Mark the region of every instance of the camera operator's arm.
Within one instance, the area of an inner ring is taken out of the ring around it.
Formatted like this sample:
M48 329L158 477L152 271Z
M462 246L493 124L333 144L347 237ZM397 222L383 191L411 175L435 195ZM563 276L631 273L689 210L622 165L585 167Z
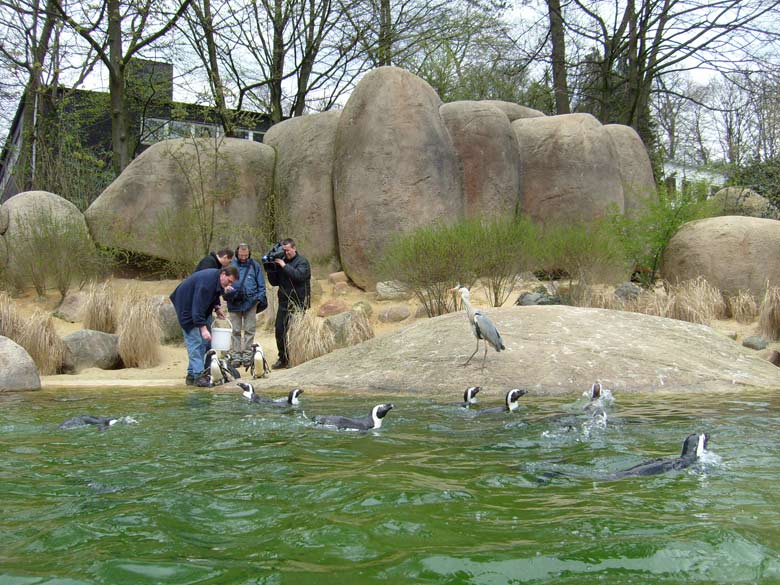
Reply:
M281 269L274 263L264 263L263 265L268 279L268 283L272 286L279 286L280 282L280 277Z
M284 260L278 259L275 261L294 284L302 284L308 282L311 276L311 271L309 263L304 257L299 254L295 256L292 262L286 264Z

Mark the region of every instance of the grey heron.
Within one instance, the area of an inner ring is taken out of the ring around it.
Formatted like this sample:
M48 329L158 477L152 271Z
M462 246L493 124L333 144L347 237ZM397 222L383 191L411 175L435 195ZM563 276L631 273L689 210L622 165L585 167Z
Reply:
M487 354L488 344L492 346L498 352L506 348L498 331L490 319L479 310L472 307L470 303L470 295L468 287L458 286L450 290L451 292L460 294L472 331L477 340L477 348L463 365L465 367L479 350L480 339L485 341L485 352L483 357L482 368L484 369Z

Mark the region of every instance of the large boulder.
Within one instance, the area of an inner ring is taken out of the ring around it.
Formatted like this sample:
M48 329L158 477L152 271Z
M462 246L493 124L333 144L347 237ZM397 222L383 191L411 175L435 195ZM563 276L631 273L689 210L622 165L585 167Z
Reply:
M67 371L78 371L88 368L97 368L107 370L118 369L122 367L122 362L118 348L118 335L92 330L84 329L66 336L62 339L68 350L68 356L66 366Z
M160 342L164 343L177 342L183 340L183 332L179 323L175 308L170 300L169 295L151 295L149 299L150 304L156 309L161 332Z
M518 210L520 191L520 172L517 140L507 116L499 109L484 102L459 101L441 105L440 112L460 158L463 169L463 187L466 215L470 217L512 215Z
M613 141L617 158L619 174L623 190L625 214L630 217L635 217L641 214L646 208L648 203L657 199L657 192L651 162L645 146L638 134L634 129L628 126L617 124L609 124L604 126L604 130Z
M9 262L19 261L24 263L24 259L30 252L26 247L31 225L38 224L41 220L52 223L47 224L53 229L57 226L65 226L78 232L85 240L89 240L89 234L84 217L79 209L71 202L53 193L45 191L26 191L18 194L8 199L2 206L8 212L9 218L7 230L4 235L5 241L8 245L7 256ZM55 244L57 240L53 239L51 243Z
M193 264L203 254L199 234L212 226L212 203L215 237L211 247L235 246L238 239L249 239L244 235L254 233L266 223L266 202L272 189L275 152L271 147L248 140L225 138L215 143L213 139L176 139L156 143L131 162L122 173L86 210L85 217L94 238L100 244L175 261L193 260Z
M717 207L718 211L730 215L739 215L773 219L780 219L780 215L777 208L771 204L769 200L748 188L731 186L724 188L715 193L712 198L713 205Z
M512 125L518 139L523 176L522 195L523 211L536 221L562 223L586 221L601 217L613 210L624 212L624 199L617 154L612 140L601 124L591 114L568 114L515 120Z
M26 350L9 338L0 335L0 392L7 391L37 390L41 388L40 378L37 367Z
M335 210L333 200L332 175L335 135L341 111L332 111L324 113L291 118L271 127L264 137L264 143L274 148L277 154L274 181L275 198L274 203L275 230L278 235L295 238L297 247L309 260L315 277L323 276L340 269Z
M733 393L736 387L780 390L780 379L776 366L707 326L670 319L620 311L562 306L535 306L490 309L485 311L500 331L507 349L499 353L489 348L485 368L481 369L482 349L467 367L461 367L475 347L475 340L462 312L418 321L408 327L315 359L291 369L274 372L272 379L260 381L260 388L274 386L289 387L298 386L348 390L366 389L378 392L439 392L454 399L477 380L490 401L499 402L507 390L514 387L527 388L531 394L566 394L577 397L596 380L616 392L696 392L719 391Z
M5 236L0 235L0 270L6 267L8 263L8 245Z
M372 289L378 279L371 264L381 256L386 245L395 236L438 221L456 221L464 216L460 163L448 132L439 114L441 100L426 82L406 71L393 67L380 67L365 75L352 93L340 117L336 139L333 177L334 195L342 268L356 285L365 289Z
M700 276L727 295L736 295L741 291L748 291L758 298L762 297L768 280L770 286L780 286L780 265L777 261L777 252L780 248L780 221L776 220L739 216L720 216L691 222L683 225L670 241L663 256L662 273L664 279L671 282L679 282L696 278Z
M502 111L508 118L510 122L519 119L542 117L546 115L543 112L514 103L500 100L482 100L479 103L494 107Z

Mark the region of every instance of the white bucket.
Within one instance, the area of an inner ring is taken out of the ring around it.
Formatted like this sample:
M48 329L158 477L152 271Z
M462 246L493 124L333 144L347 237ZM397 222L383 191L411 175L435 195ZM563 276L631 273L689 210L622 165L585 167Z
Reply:
M216 350L225 351L229 350L231 345L232 324L227 328L212 326L212 332L211 348Z

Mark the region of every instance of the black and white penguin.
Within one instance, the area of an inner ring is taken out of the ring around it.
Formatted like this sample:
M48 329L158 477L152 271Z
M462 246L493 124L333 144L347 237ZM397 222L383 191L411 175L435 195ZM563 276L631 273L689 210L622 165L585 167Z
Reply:
M273 399L257 394L254 390L253 384L240 382L236 384L243 390L243 396L252 402L267 406L279 408L293 407L300 404L299 396L305 392L300 388L295 388L290 391L286 397Z
M100 431L104 430L117 423L119 419L114 417L110 417L86 415L81 415L66 420L59 425L59 429L70 429L82 427L88 425L96 425Z
M217 355L217 351L214 349L209 349L206 353L204 359L204 370L208 375L212 386L224 383L222 372Z
M636 477L654 475L687 468L696 462L706 450L708 438L705 433L695 433L687 436L684 441L680 457L674 458L659 458L643 462L628 469L611 474L606 479L620 479L628 477Z
M487 408L476 411L478 415L493 414L508 412L512 412L518 408L518 399L528 393L527 390L521 389L513 389L508 391L505 397L505 402L504 406Z
M586 394L588 398L588 402L582 407L585 412L589 414L594 418L601 418L606 424L607 414L602 386L600 383L597 382L592 385L590 391Z
M481 387L477 386L473 386L475 387L470 387L465 390L463 396L463 401L455 404L463 408L468 408L472 405L477 403L476 395L481 391Z
M252 345L252 360L249 369L252 379L262 378L269 374L271 370L265 357L264 352L259 344L256 343Z
M228 353L226 353L224 358L220 358L218 361L224 384L240 378L241 376L238 370L232 363L232 356Z
M313 418L314 422L327 426L335 427L339 429L359 431L364 431L381 428L382 420L390 410L394 408L393 403L375 405L369 415L365 417L354 419L341 416L330 415L322 416L316 416Z

